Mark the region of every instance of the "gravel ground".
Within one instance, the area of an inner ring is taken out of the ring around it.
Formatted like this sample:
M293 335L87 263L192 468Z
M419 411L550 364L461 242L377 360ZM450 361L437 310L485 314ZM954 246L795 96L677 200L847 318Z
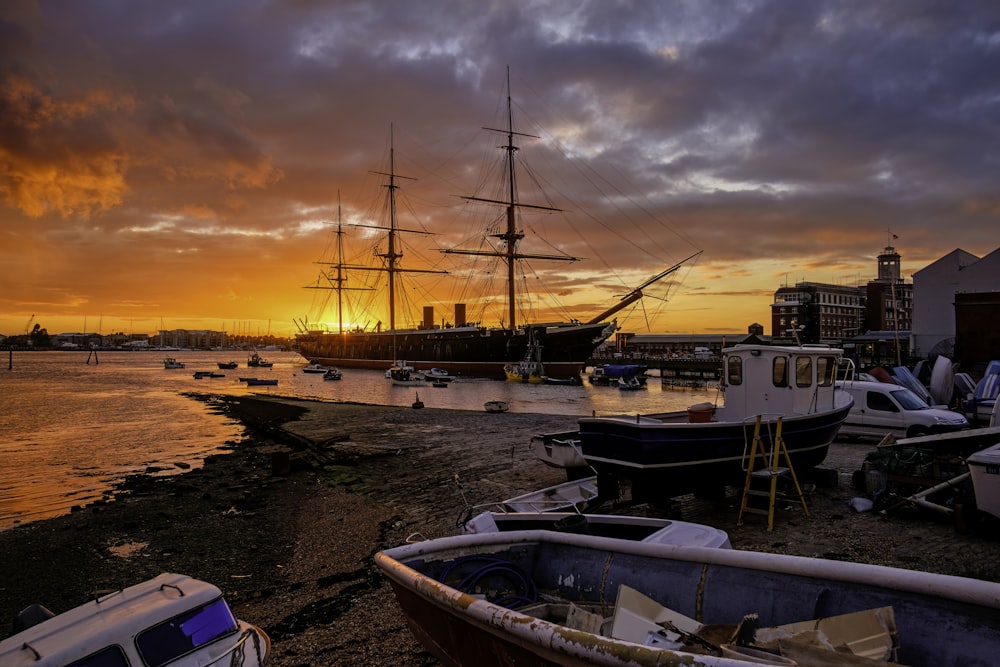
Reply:
M429 537L453 534L467 505L488 503L565 480L563 473L534 461L526 446L532 434L575 428L574 417L334 404L259 397L199 396L247 426L247 437L198 469L170 478L138 476L124 482L114 501L90 506L69 515L0 531L0 617L9 618L31 602L41 602L57 613L83 602L96 590L119 588L168 571L185 573L220 585L239 617L263 627L273 640L271 665L432 665L438 663L412 638L387 584L375 570L370 556L382 548L398 545L414 533ZM767 531L766 518L750 515L737 527L738 503L734 493L715 501L685 497L659 512L726 529L735 548L880 564L1000 581L1000 545L993 522L966 516L964 521L905 505L888 512L857 512L848 504L859 492L851 488L852 476L875 445L835 443L826 461L827 472L808 486L808 518L798 502L779 502L773 530ZM0 624L0 638L8 634L11 626Z

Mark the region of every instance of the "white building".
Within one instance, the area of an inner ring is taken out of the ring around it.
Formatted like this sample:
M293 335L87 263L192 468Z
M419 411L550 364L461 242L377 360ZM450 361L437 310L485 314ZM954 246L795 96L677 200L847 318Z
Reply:
M936 353L951 355L956 334L956 326L954 302L956 293L983 292L1000 292L1000 248L981 258L958 248L913 274L912 354L921 358Z

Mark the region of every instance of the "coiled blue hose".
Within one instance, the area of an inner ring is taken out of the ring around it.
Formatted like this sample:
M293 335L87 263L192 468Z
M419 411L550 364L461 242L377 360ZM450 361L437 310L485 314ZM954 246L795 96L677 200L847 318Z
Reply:
M520 593L502 596L490 602L511 609L537 602L537 588L531 577L521 568L503 559L489 556L473 555L459 558L452 562L441 575L442 582L453 572L472 563L482 563L462 578L456 589L464 593L472 593L484 578L493 575L499 575L520 588Z

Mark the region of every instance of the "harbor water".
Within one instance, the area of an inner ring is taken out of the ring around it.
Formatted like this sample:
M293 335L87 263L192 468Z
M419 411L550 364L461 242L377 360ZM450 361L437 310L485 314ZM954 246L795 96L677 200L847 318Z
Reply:
M110 495L116 483L131 474L175 475L200 466L205 457L223 450L242 436L242 425L214 412L209 404L192 398L189 394L260 394L328 401L382 405L411 406L417 396L429 408L482 411L485 401L506 400L512 412L578 416L615 413L644 414L683 409L692 404L716 399L716 389L686 390L662 388L658 378L650 378L646 389L625 392L614 387L591 385L585 378L579 386L525 384L475 378L457 378L446 387L394 387L381 371L346 369L341 381L326 381L321 374L302 373L306 360L294 352L261 352L273 368L247 368L245 351L104 352L54 352L15 352L3 359L0 382L0 531L21 523L57 516ZM239 379L247 377L278 379L278 385L249 387ZM184 369L164 369L163 358L169 355L186 364ZM225 377L195 379L194 371L216 371ZM217 362L238 361L237 369L219 371Z

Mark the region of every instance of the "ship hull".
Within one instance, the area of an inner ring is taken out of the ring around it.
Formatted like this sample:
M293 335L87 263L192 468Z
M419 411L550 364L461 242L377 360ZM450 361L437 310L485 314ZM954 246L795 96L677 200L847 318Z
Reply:
M317 363L346 368L386 369L399 360L404 360L417 370L442 369L448 373L505 379L504 365L520 362L525 356L533 333L542 347L542 359L546 373L555 376L571 376L580 373L596 348L613 334L616 325L607 323L591 324L570 323L533 326L515 330L466 327L388 332L350 332L342 334L312 331L297 335L297 346L301 355Z

